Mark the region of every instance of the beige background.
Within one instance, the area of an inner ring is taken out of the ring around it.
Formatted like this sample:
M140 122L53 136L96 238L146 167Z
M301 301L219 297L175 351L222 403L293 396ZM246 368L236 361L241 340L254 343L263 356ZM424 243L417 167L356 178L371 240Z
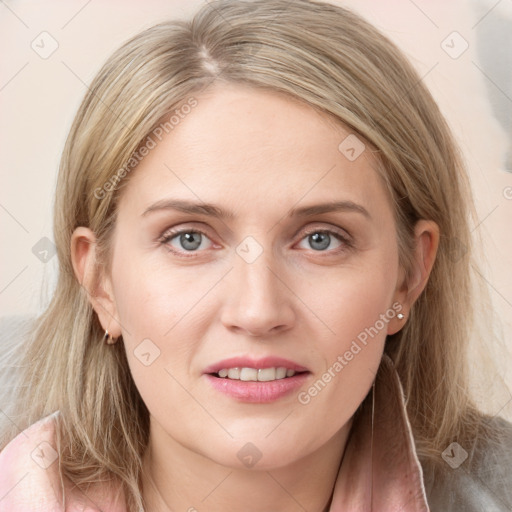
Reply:
M108 55L126 39L138 31L166 18L183 18L194 12L204 1L154 0L134 1L66 0L26 1L0 1L0 40L2 51L0 66L0 138L2 145L0 203L0 242L2 248L0 266L0 316L35 315L44 308L55 281L56 261L43 237L52 238L51 208L59 157L74 114L88 84ZM502 332L508 346L512 346L512 173L505 168L512 160L508 153L512 140L512 63L509 59L512 54L512 1L482 1L362 0L338 2L361 13L400 45L416 67L436 98L454 131L467 160L479 215L479 222L473 229L484 237L488 263L482 273L491 288L493 306L501 323L496 329ZM59 47L45 60L30 46L50 49L53 38ZM465 44L470 47L457 58L452 58ZM452 46L452 56L445 52L446 45ZM503 407L512 405L503 399ZM44 30L51 36L40 36Z

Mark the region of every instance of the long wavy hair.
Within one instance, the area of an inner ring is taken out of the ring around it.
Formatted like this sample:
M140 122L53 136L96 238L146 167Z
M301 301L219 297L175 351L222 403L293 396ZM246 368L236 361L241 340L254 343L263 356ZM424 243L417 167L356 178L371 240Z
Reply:
M149 436L149 415L129 371L123 342L112 346L103 343L103 331L86 292L74 276L69 244L75 227L87 226L96 234L100 253L98 271L109 271L111 241L120 196L135 169L126 165L163 119L215 82L238 83L265 90L278 91L307 104L355 133L373 149L393 203L400 261L407 273L411 272L415 222L419 219L433 219L440 228L440 245L428 284L411 311L403 330L387 338L385 349L394 362L402 382L419 458L425 468L440 466L442 451L454 440L471 443L484 426L472 396L468 378L468 344L475 335L474 301L477 285L470 227L476 217L465 168L446 122L422 80L394 44L363 19L349 10L323 2L276 0L237 1L223 0L206 4L190 21L170 21L153 26L129 40L108 59L92 82L75 118L63 152L58 178L54 216L54 232L59 262L58 284L48 309L37 321L23 354L21 380L13 418L20 429L59 409L57 435L61 474L82 488L99 481L119 481L131 512L143 506L140 490L141 461ZM4 433L3 446L20 431L14 427Z

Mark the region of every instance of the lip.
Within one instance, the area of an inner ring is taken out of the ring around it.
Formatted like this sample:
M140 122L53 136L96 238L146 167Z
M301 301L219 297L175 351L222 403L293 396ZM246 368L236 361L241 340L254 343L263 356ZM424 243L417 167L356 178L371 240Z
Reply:
M307 368L289 360L277 357L268 357L257 359L246 357L233 357L213 364L204 369L204 375L211 386L216 390L240 402L255 403L267 403L276 401L298 390L304 383L311 373ZM218 377L211 374L218 373L221 369L238 368L244 367L261 369L273 367L284 367L298 372L294 376L267 382L234 380Z
M223 360L213 364L204 369L203 373L207 374L216 373L223 369L236 368L241 368L245 367L250 368L262 369L274 367L286 367L287 369L291 369L297 372L305 372L309 371L308 368L302 366L292 361L283 358L270 356L257 359L248 357L234 357Z
M295 376L267 382L233 380L226 378L222 378L211 375L205 375L210 385L216 390L230 397L242 402L255 403L266 403L273 402L290 394L297 391L304 383L311 373L306 372L293 375Z

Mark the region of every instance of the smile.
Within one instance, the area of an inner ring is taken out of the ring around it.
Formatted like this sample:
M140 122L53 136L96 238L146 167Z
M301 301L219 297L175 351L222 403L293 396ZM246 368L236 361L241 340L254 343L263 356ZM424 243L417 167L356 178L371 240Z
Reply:
M218 377L225 378L233 380L266 382L288 378L293 376L297 373L295 370L284 367L255 368L245 367L240 368L237 367L233 368L225 368L220 370L217 374Z

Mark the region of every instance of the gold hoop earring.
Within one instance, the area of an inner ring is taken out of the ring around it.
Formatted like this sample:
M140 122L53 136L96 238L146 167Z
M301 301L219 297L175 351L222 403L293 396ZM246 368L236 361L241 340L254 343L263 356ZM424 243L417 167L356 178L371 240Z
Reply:
M107 345L111 345L115 344L117 340L107 331L109 330L105 330L104 339L104 340Z

